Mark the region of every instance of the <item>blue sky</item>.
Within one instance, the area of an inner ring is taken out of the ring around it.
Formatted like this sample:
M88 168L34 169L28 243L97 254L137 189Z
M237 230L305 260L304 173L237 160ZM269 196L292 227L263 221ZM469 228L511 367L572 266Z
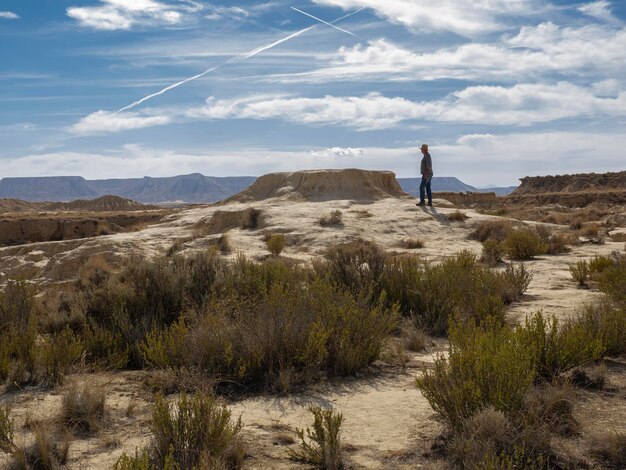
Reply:
M420 144L430 143L436 176L454 176L477 186L516 184L519 177L530 175L615 171L626 169L626 1L501 0L313 0L219 1L179 0L0 0L0 176L82 175L87 178L166 176L196 172L216 176L251 175L311 168L354 167L391 170L401 177L417 176ZM211 72L133 106L139 100L213 68ZM293 7L328 22L351 14L331 27L297 11Z

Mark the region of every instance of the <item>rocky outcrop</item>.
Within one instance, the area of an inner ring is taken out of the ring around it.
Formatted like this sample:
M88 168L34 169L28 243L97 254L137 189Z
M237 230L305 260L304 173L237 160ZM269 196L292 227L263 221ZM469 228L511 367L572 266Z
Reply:
M518 204L531 204L535 205L556 204L572 207L584 207L592 203L600 203L614 205L626 204L626 171L621 172L598 174L593 173L569 175L526 177L521 179L522 184L505 199L507 203Z
M256 181L245 190L223 202L243 202L259 201L271 198L279 198L298 199L308 201L349 200L362 201L373 201L388 198L399 198L407 195L402 189L397 181L393 172L385 171L372 171L356 169L342 169L338 170L312 170L289 173L273 173L259 177Z

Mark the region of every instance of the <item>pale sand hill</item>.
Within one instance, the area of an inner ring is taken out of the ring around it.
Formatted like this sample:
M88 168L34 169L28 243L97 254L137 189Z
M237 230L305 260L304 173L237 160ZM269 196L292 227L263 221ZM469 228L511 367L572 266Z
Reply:
M323 172L303 172L282 177L286 186L281 186L275 176L252 186L240 197L220 205L195 208L171 215L161 223L133 233L121 233L95 239L32 244L27 246L0 249L0 276L29 271L36 282L62 281L71 278L88 257L98 255L114 263L130 255L156 256L162 254L178 241L182 253L206 249L214 244L222 231L205 230L206 236L199 235L199 228L232 227L228 232L233 246L232 260L240 253L256 260L268 256L263 240L264 231L285 233L289 242L282 256L306 262L321 256L328 246L359 238L375 241L390 252L418 254L426 259L437 260L464 249L480 254L481 244L466 238L475 224L490 217L471 210L462 210L470 218L465 222L449 222L445 215L458 209L445 201L436 199L434 208L417 208L413 199L396 192L386 173L380 176L383 186L363 189L358 202L339 190L339 186L353 189L357 183L351 180L341 182L342 172L326 173L326 187L321 189ZM288 460L287 446L280 443L285 433L295 438L292 430L311 425L311 417L307 410L310 404L332 405L344 414L343 441L348 446L347 457L354 468L404 469L438 467L421 456L442 428L433 411L415 386L415 378L423 364L431 362L436 353L445 352L446 341L439 341L427 355L411 354L406 369L384 363L377 366L379 373L359 378L319 384L302 393L285 396L260 396L228 404L236 415L241 415L250 455L245 467L252 469L285 469L308 468ZM75 440L70 451L70 468L109 468L123 451L131 453L148 439L149 406L140 384L144 372L89 375L87 379L107 383L112 410L108 429L98 438ZM575 246L570 254L559 256L544 256L526 264L535 275L525 300L510 310L511 320L518 320L538 310L564 318L571 317L584 302L596 302L601 296L595 291L577 289L567 269L567 263L624 248L623 243L608 242L604 245ZM23 422L27 412L49 417L61 398L57 395L37 392L0 396L0 403L13 403L18 421ZM603 427L625 431L626 410L611 412L612 402L606 400L581 409L604 416ZM262 211L262 224L258 230L243 230L237 227L241 212L251 206ZM321 227L317 220L335 210L343 213L343 226ZM407 251L399 246L402 239L424 239L425 248ZM127 417L124 410L132 399L139 404L135 417ZM328 199L308 188L324 191L331 187L339 199ZM623 382L623 375L609 376L614 383ZM107 447L107 441L119 443Z

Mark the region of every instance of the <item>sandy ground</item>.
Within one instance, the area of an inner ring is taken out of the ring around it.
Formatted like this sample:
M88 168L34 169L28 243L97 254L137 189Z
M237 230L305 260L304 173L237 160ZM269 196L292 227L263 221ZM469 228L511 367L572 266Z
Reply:
M67 279L90 256L99 255L113 261L137 252L149 257L162 254L178 241L182 252L207 249L221 235L198 236L196 224L202 220L209 224L214 211L240 211L248 207L260 209L263 215L262 226L256 230L230 229L229 235L233 250L230 259L241 253L256 260L268 256L263 237L265 231L286 233L288 244L282 256L306 262L320 256L328 246L357 238L373 240L388 251L417 253L426 259L436 260L464 249L480 254L481 244L466 238L476 223L493 217L462 209L469 218L464 222L449 222L445 215L457 209L443 201L435 201L435 208L417 208L412 198L389 198L366 204L348 200L302 202L278 199L195 208L168 216L161 223L137 232L116 234L95 239L32 244L27 246L0 249L0 271L7 275L21 269L31 272L34 282L58 282ZM441 340L428 354L411 354L406 368L380 362L364 377L323 383L286 397L260 396L228 403L234 414L242 417L249 456L244 467L252 469L271 469L307 468L288 459L288 449L296 438L295 429L310 426L312 418L307 408L312 404L331 405L344 415L342 438L350 466L354 468L402 469L407 468L442 468L442 464L424 457L436 435L442 431L442 424L415 386L415 379L422 367L431 362L436 352L445 352L446 344ZM140 383L146 373L122 372L74 377L70 379L96 381L106 388L110 408L107 427L96 437L75 439L71 445L69 468L84 469L110 468L123 451L130 453L148 441L151 396ZM538 310L564 318L574 316L581 304L599 301L600 294L592 290L578 289L568 270L568 263L623 249L625 244L608 242L604 245L579 245L566 255L541 257L525 264L535 275L525 298L509 310L510 319L517 321ZM604 428L626 431L626 365L618 361L610 366L610 380L615 390L599 393L579 392L580 415L593 417L584 432L595 432ZM25 391L0 395L0 404L12 405L21 437L27 440L31 434L20 426L28 416L51 418L58 412L61 391ZM334 227L320 227L318 219L334 210L342 211L343 225ZM422 239L426 247L416 250L400 249L400 242L407 239Z

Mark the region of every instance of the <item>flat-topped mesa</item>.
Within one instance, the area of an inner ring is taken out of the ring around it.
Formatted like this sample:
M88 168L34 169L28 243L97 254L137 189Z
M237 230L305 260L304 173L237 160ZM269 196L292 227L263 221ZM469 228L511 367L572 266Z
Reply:
M626 171L619 172L596 174L597 173L565 175L525 177L520 179L521 185L513 191L512 196L527 194L556 193L575 193L585 191L622 191L626 190Z
M372 201L388 198L399 198L407 196L397 181L394 173L389 171L373 171L357 169L327 169L325 170L308 170L289 173L272 173L260 177L251 185L243 191L227 199L222 203L258 201L271 198L284 198L311 201L347 200Z
M594 173L567 175L529 177L521 178L521 185L503 200L507 203L514 204L531 204L535 205L558 204L571 207L584 207L592 203L600 203L612 205L622 205L626 203L626 171L619 172L598 174Z

